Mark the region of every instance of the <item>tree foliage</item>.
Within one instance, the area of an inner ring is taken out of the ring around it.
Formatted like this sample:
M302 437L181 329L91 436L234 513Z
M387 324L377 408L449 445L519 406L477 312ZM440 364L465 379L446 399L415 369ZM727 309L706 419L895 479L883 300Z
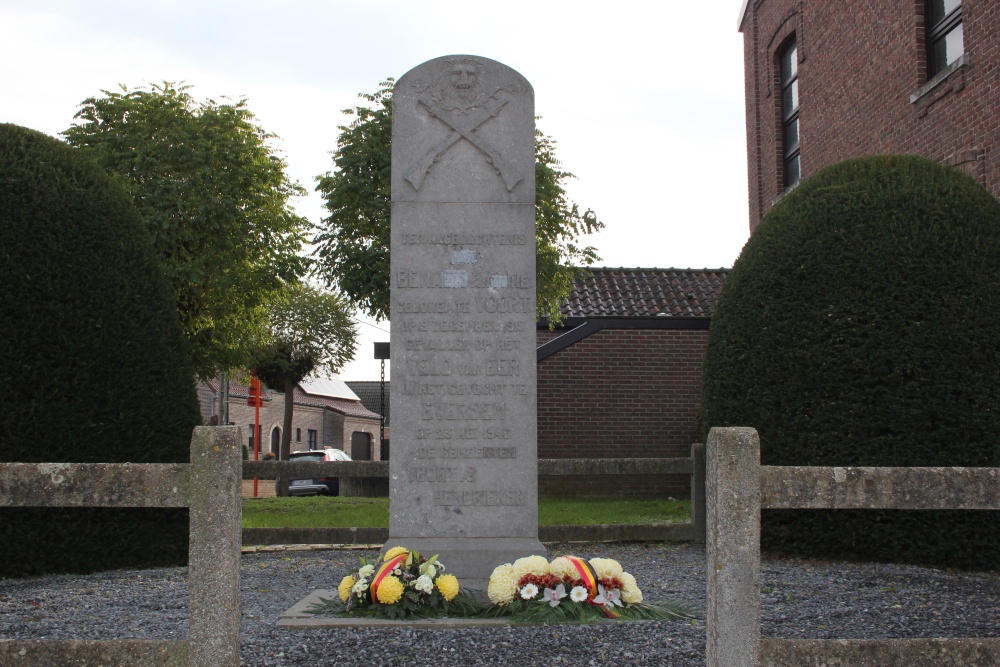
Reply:
M878 156L846 161L817 172L775 206L751 237L729 275L712 322L704 368L704 426L751 426L760 432L761 464L829 466L1000 466L1000 410L1000 376L995 372L1000 339L1000 204L987 190L956 170L913 156ZM1000 559L998 520L989 513L784 511L765 514L764 547L798 549L800 553L980 566Z
M295 385L312 372L317 371L334 374L354 356L357 335L348 304L339 296L297 281L285 285L281 294L269 308L269 344L258 351L253 366L254 373L272 389L284 392L284 415L280 453L281 460L289 460Z
M166 269L195 368L203 378L222 370L245 366L265 330L266 307L285 281L296 281L307 269L307 260L299 255L310 224L292 210L288 200L305 192L284 174L285 163L268 144L273 136L258 126L244 98L234 103L198 102L187 91L190 87L166 82L132 90L126 87L84 100L75 124L63 133L70 145L84 149L105 169L118 175L134 201Z
M392 112L392 93L394 80L383 81L375 93L358 95L368 103L343 111L354 119L342 127L334 160L336 170L319 177L317 189L324 197L329 214L316 238L317 273L330 285L337 285L356 308L378 319L388 319L390 302L390 196ZM577 245L579 237L599 231L604 226L590 209L581 213L578 205L569 200L563 184L574 175L563 170L555 154L556 141L536 130L536 237L537 313L553 322L560 320L559 308L569 293L573 279L581 273L577 266L594 264L600 260L594 247Z

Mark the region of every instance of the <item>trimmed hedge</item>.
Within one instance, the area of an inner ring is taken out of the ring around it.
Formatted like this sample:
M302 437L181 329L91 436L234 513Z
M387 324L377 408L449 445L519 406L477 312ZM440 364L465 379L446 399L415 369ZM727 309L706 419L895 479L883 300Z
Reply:
M967 175L913 155L857 158L827 167L806 180L774 207L754 232L729 275L711 325L704 374L704 426L753 426L760 433L762 465L1000 466L1000 203ZM765 511L761 546L812 556L833 556L969 567L995 567L1000 560L1000 516L994 512Z
M194 382L169 289L148 237L125 191L81 152L38 132L8 124L0 125L0 271L5 281L0 303L6 325L0 344L0 462L187 462L192 431L199 418ZM0 542L0 576L20 576L50 572L83 572L114 568L185 563L187 552L187 511L174 509L97 509L1 508L0 517L4 538Z

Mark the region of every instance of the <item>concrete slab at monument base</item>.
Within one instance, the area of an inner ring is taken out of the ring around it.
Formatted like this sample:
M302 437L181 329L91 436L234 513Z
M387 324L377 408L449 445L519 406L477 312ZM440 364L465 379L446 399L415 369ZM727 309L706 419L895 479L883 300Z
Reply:
M311 594L283 613L276 623L277 627L288 629L316 629L354 627L373 627L388 626L424 629L499 627L517 625L503 618L446 618L398 620L358 617L349 618L316 616L305 611L313 605L319 603L321 599L336 599L338 595L337 590L315 590Z
M437 554L446 567L447 571L458 578L463 590L468 592L477 591L485 593L491 573L499 564L510 563L519 558L534 555L546 556L547 550L537 538L500 537L488 538L446 537L390 537L386 544L386 548L400 546L417 551L427 558Z

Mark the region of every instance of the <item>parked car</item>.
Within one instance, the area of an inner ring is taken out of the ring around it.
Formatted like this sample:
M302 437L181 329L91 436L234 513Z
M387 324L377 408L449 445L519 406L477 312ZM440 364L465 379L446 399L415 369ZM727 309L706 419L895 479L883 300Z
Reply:
M339 477L320 477L318 478L291 478L289 484L289 494L294 496L303 495L330 495L335 496L339 494ZM352 461L351 457L344 451L333 448L327 448L323 450L317 450L294 452L290 453L290 460L318 461Z

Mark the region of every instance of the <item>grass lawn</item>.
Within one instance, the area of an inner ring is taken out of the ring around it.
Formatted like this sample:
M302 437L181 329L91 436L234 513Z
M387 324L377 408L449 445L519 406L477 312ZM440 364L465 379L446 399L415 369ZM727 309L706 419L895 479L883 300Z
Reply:
M243 528L291 527L296 528L361 527L388 527L388 498L304 497L243 499ZM640 524L657 524L690 521L690 502L671 500L589 500L539 499L539 525Z

